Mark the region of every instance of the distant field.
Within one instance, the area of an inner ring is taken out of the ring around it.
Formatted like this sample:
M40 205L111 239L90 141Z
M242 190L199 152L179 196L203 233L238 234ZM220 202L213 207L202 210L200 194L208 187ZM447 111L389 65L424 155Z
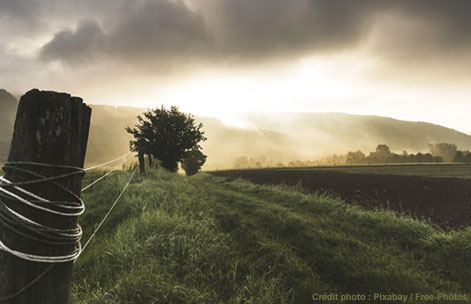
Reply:
M382 165L360 166L348 166L326 167L287 168L281 168L276 170L321 170L336 171L349 173L366 174L400 175L424 176L427 177L447 177L471 179L471 165L465 164L409 164L407 165Z
M308 170L331 171L360 174L371 174L394 175L422 176L429 177L446 177L471 179L471 164L452 164L448 163L438 164L432 163L434 164L404 164L400 165L394 164L374 165L330 166L300 167L269 168L255 169L252 168L240 170L287 170L289 171L294 170L303 171ZM233 171L231 170L221 170L224 171ZM239 171L239 169L235 169L235 171Z

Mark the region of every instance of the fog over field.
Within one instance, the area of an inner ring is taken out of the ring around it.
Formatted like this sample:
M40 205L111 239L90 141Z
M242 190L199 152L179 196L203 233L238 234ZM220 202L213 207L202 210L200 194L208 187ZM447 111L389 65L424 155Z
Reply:
M344 154L350 151L362 150L366 154L374 150L378 144L387 144L393 152L401 153L405 150L410 153L429 152L428 144L445 142L454 143L462 150L471 149L471 136L442 126L419 122L402 121L390 118L375 116L353 115L338 113L284 113L254 112L250 113L236 113L229 122L216 118L196 116L196 121L204 125L203 129L208 140L202 144L203 152L209 156L204 170L233 168L235 159L241 156L257 159L266 159L266 165L275 166L279 163L286 164L294 160L309 161L318 160L330 154ZM128 151L131 137L123 128L137 124L136 117L147 109L142 108L93 105L93 110L87 158L87 163L102 162L121 155ZM8 147L16 108L16 99L4 90L0 102L2 128L0 134L1 147ZM0 158L5 160L8 149L3 149Z

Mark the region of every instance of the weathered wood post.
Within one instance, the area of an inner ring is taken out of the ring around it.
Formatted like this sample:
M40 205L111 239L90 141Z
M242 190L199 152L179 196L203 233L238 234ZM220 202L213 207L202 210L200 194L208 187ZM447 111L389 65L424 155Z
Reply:
M140 151L138 151L138 156L140 172L142 175L145 171L145 164L144 153Z
M18 165L18 162L25 162L77 167L83 168L89 132L91 109L83 103L81 98L72 97L68 94L33 89L22 96L18 108L11 147L5 172L5 178L16 183L39 179L24 171L19 171L13 166L8 167L9 162L21 168L46 177L52 177L72 172L70 168L50 167L27 164ZM53 264L27 261L0 250L0 298L14 294L33 281L49 267L53 265L38 281L16 296L1 303L16 304L58 304L68 303L72 268L72 262ZM0 239L7 247L21 252L44 256L68 255L76 249L76 244L46 244L20 234L6 227L5 222L0 221ZM57 180L55 185L50 182L20 186L24 189L52 201L71 201L71 194L66 193L56 185L59 184L74 194L80 197L82 173ZM48 213L3 197L0 203L27 217L42 225L62 229L73 229L77 227L77 217L68 217Z

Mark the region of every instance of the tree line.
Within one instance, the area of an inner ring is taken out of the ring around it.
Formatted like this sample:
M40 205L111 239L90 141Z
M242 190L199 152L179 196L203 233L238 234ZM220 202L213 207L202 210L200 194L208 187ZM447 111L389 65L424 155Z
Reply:
M360 150L355 151L351 151L345 154L335 154L327 156L317 160L292 160L285 163L269 160L264 156L256 158L244 156L240 156L235 159L233 165L234 169L249 168L280 167L305 167L327 165L325 166L348 165L392 164L421 163L436 163L447 162L464 163L471 164L471 152L458 150L456 144L444 143L429 144L429 152L424 153L420 152L415 154L404 151L400 154L391 152L390 147L385 144L378 144L375 150L367 155Z
M440 143L438 144L429 144L429 148L432 154L440 155L445 161L450 162L463 163L467 163L467 164L471 163L471 152L467 150L463 151L458 150L456 144L444 143Z
M376 148L374 152L370 152L368 156L360 151L352 152L348 152L346 156L346 164L378 164L389 163L393 164L412 163L436 163L443 162L443 158L439 155L434 155L431 153L423 153L419 152L415 154L404 151L400 154L395 153L391 152L389 146L383 144L379 144Z

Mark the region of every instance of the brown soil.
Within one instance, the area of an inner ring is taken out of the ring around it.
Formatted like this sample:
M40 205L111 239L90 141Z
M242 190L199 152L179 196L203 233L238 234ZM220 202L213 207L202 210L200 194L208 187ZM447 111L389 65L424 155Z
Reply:
M471 180L467 179L392 175L358 174L328 171L312 170L265 169L261 170L235 170L210 172L215 176L240 177L259 184L281 184L294 185L299 184L304 188L312 192L323 191L337 195L348 203L359 205L368 209L386 208L421 219L429 219L434 224L446 229L452 228L456 229L471 225Z

